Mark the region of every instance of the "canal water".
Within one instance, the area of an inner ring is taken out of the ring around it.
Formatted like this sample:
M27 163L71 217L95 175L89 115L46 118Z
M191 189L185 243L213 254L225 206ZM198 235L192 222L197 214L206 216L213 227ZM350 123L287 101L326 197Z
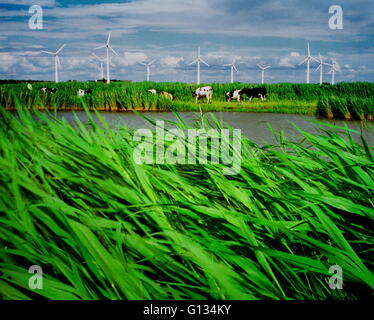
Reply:
M370 146L374 146L374 122L369 122L351 121L321 120L311 116L270 113L224 112L214 112L204 114L204 118L211 119L210 114L213 114L221 122L223 122L235 129L241 129L243 134L254 142L261 145L266 144L273 143L275 139L269 128L269 125L275 132L283 131L285 135L293 140L301 137L294 125L311 133L319 133L322 128L329 129L317 123L322 123L330 125L339 130L340 127L347 127L363 133L363 135ZM130 112L123 113L103 112L102 115L111 127L116 128L124 125L131 129L146 128L152 128L152 124L147 121L138 115ZM154 121L161 120L165 120L165 127L173 127L172 122L179 122L173 113L167 112L150 112L141 115ZM198 122L201 122L201 114L192 112L184 112L178 114L188 125L193 126ZM58 112L57 117L61 119L64 118L70 123L74 123L75 119L73 112ZM88 121L87 115L83 112L74 112L83 123ZM360 141L360 136L355 134L351 134L355 140Z

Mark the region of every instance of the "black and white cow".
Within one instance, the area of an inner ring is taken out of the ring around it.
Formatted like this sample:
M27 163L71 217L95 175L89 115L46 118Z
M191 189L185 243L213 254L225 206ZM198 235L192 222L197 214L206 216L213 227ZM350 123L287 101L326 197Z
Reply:
M79 89L78 92L78 96L81 97L82 97L87 94L92 94L92 89L82 90L84 89Z
M233 91L227 92L226 95L226 101L228 102L232 100L236 100L235 99L239 102L241 102L241 90L235 90Z
M212 87L208 86L204 87L201 87L197 89L196 90L192 95L195 99L196 97L196 103L197 103L199 99L206 98L208 103L212 102L213 92L213 91Z
M41 91L45 93L49 93L52 94L57 92L57 89L55 88L47 88L43 87L42 89L41 87Z
M257 88L245 88L240 91L240 95L246 95L249 99L249 101L252 101L253 98L259 98L263 101L266 101L267 89L264 87L261 87Z

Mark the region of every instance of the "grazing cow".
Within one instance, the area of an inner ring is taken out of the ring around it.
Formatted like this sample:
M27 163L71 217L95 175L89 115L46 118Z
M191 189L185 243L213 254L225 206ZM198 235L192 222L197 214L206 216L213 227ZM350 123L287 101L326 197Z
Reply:
M92 89L89 89L85 90L79 89L78 92L78 96L81 97L87 94L92 94Z
M155 89L151 89L147 91L152 94L157 94L157 90Z
M172 101L175 99L173 95L167 92L163 91L161 93L160 91L160 96L163 96L170 99Z
M196 97L196 103L198 103L198 100L204 98L206 98L208 103L212 102L213 91L212 87L208 86L204 87L203 87L196 89L196 90L192 95L195 99Z
M232 100L236 100L235 99L239 102L241 102L241 90L234 90L236 91L231 91L226 93L226 101L228 102Z
M264 87L260 87L258 88L247 88L243 89L240 91L240 95L246 95L249 99L250 103L251 102L253 98L261 98L262 102L266 101L267 89Z
M41 87L41 91L45 93L49 93L52 94L57 92L57 89L55 88L47 88L43 87L42 89Z

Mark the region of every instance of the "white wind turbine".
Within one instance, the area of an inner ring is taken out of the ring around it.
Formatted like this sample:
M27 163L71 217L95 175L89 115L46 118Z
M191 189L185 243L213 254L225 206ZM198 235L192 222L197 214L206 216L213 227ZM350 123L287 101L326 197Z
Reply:
M235 64L236 60L235 58L234 58L231 64L227 64L223 65L226 66L230 67L231 71L231 83L234 83L234 72L235 70L238 74L238 71Z
M142 62L138 63L144 66L146 66L147 74L147 82L151 81L150 80L150 76L151 72L150 67L154 64L156 60L152 60L152 61L148 63L144 62Z
M101 76L100 80L103 80L104 78L104 71L103 64L105 61L105 59L99 57L95 54L94 53L92 54L100 63L100 70Z
M316 58L312 57L310 53L310 47L309 42L307 46L308 48L307 56L299 65L305 64L303 63L307 62L307 84L311 83L310 82L310 61L313 60L317 62L319 62Z
M323 67L324 65L328 65L327 63L323 62L323 60L321 55L319 52L319 65L315 71L321 70L320 71L320 85L324 84L323 83Z
M270 68L270 66L268 66L264 67L259 64L256 65L261 69L261 71L262 77L261 75L262 82L260 83L264 84L264 74L265 70Z
M110 59L109 50L111 50L114 54L118 56L118 55L116 52L110 45L111 32L110 31L106 45L100 46L94 49L94 50L103 49L101 48L106 48L106 55L107 73L107 83L110 83Z
M46 51L42 51L40 52L45 53L54 56L55 72L55 82L58 83L59 81L58 69L61 68L61 64L58 55L63 49L66 45L65 43L64 45L59 48L55 53L53 52Z
M335 72L339 72L339 70L340 69L336 68L336 61L334 60L332 60L332 64L326 64L331 67L330 71L328 73L332 75L332 80L331 84L334 85L335 83Z
M201 58L200 49L200 45L198 48L198 56L196 60L195 60L191 63L189 65L197 64L197 84L200 84L200 75L201 63L202 63L209 67L209 65Z

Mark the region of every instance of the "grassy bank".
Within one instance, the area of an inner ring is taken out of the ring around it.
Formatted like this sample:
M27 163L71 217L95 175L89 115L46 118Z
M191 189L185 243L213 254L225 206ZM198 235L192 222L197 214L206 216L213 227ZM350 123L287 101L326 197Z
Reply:
M24 107L41 110L45 109L62 111L83 110L83 102L92 109L103 111L127 111L131 110L144 111L195 111L199 108L192 97L192 92L199 86L182 83L150 83L146 82L134 83L115 82L109 85L102 83L84 83L71 82L67 83L33 83L33 90L29 90L26 83L0 85L0 104L10 110L14 110L19 102ZM350 98L371 99L374 95L374 84L368 83L340 83L334 86L313 84L309 85L303 84L274 84L266 85L268 92L268 101L263 103L256 99L252 103L246 102L239 104L234 102L226 103L225 98L226 92L245 87L250 87L259 85L234 83L236 84L213 84L214 96L212 105L201 104L203 110L212 111L245 111L291 113L297 114L312 115L316 114L318 102L322 99L334 96L340 98ZM152 88L168 91L175 96L176 100L172 102L165 98L148 94L147 90ZM78 98L77 93L78 89L93 89L93 94ZM58 90L56 94L49 94L41 92L41 87L56 87Z
M36 123L28 112L20 112L18 118L1 109L0 119L0 295L6 299L25 299L41 297L52 299L354 299L372 297L374 286L374 210L373 206L374 170L372 148L364 142L358 144L349 136L358 132L344 130L345 134L339 136L326 126L324 135L312 135L302 131L303 141L291 142L279 132L279 144L259 147L244 137L242 141L242 169L237 176L222 176L223 165L136 165L132 157L135 144L132 138L133 133L122 127L112 132L104 122L99 126L92 119L89 127L80 123L73 128L64 121L49 118L45 112L37 115L44 120ZM44 290L31 291L28 286L30 265L41 265L44 272ZM336 264L343 268L344 290L329 289L329 267ZM186 128L184 123L176 123L177 127Z

